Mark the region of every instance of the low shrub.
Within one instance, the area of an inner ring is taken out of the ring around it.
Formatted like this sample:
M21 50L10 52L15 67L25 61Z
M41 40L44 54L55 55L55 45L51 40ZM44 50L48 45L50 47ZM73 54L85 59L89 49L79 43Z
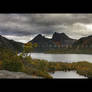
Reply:
M3 70L7 70L12 71L19 72L23 71L24 67L23 63L19 61L14 61L6 60L2 62L2 68Z

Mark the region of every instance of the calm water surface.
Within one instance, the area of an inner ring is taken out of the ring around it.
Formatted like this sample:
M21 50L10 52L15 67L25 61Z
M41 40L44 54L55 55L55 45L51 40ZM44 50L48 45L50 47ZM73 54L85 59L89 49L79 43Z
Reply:
M91 62L92 64L92 55L86 54L51 54L37 53L33 53L31 54L32 58L37 59L42 59L50 61L49 62L53 61L56 62L60 62L58 61L63 62L70 62L68 63L72 62L85 61ZM81 76L74 71L65 72L63 71L58 71L53 74L50 75L54 78L85 78L87 77Z
M92 55L88 54L51 54L37 53L33 53L31 54L32 58L41 59L47 60L51 62L52 61L57 62L61 61L59 62L74 62L83 61L87 61L92 63Z
M65 78L63 79L68 78L72 78L83 79L87 79L87 77L82 76L76 73L76 71L72 71L66 72L62 71L58 71L53 74L50 73L50 75L54 78Z

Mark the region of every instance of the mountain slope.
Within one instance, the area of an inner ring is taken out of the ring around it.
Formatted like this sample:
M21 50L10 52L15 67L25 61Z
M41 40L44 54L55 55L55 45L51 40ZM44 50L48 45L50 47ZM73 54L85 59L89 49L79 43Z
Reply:
M81 38L74 43L73 46L75 47L88 48L92 48L92 36L87 36L89 37L85 37Z
M23 43L18 42L11 40L8 39L0 35L0 48L5 48L10 49L16 51L21 51L23 48Z
M51 39L47 38L46 38L40 34L38 35L29 42L36 43L38 44L38 48L37 46L36 51L39 49L39 50L43 50L54 49L64 47L66 47L66 44L68 46L72 45L75 41L74 39L69 38L66 34L62 33L57 33L55 32L52 37Z
M64 33L59 33L55 32L53 35L52 40L55 42L59 42L61 46L62 45L72 45L73 44L75 40L70 38Z

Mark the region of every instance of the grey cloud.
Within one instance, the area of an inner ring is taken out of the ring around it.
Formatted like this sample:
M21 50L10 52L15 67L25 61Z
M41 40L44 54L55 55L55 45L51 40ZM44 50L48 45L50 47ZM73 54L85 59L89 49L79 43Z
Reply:
M21 36L21 37L24 36L28 36L27 38L28 40L28 37L33 35L41 33L46 35L50 35L54 32L64 32L69 35L73 37L77 37L76 38L86 35L91 35L92 33L91 29L88 31L85 26L85 25L92 24L92 14L0 14L0 34L4 35ZM79 26L76 26L77 23L79 23ZM81 25L82 23L83 25L83 26Z

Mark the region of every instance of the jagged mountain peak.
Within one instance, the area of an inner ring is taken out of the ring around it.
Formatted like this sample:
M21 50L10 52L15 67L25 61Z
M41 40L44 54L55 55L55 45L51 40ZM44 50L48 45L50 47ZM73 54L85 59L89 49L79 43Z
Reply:
M29 42L34 42L38 43L39 42L45 42L49 40L48 38L44 38L46 37L41 34L39 34Z
M43 37L42 34L38 34L37 37Z
M52 39L57 41L58 40L70 40L72 38L70 38L64 33L59 33L55 32L53 35Z
M40 38L44 38L46 37L41 34L39 34L34 38L38 39Z
M56 32L52 35L67 35L64 33L60 33Z

